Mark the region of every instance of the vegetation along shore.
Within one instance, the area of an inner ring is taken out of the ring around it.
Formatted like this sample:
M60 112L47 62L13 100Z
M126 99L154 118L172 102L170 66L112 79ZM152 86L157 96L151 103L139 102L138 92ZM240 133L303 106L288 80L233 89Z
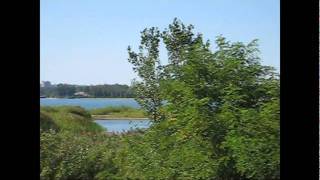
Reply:
M237 179L264 180L280 180L280 108L279 104L280 90L279 75L273 67L261 65L257 39L247 43L229 41L223 36L217 36L213 44L203 38L202 34L194 32L194 25L186 25L176 19L164 30L154 27L144 29L141 33L141 40L136 51L128 46L128 61L132 64L134 72L139 76L139 80L135 80L130 87L141 109L135 109L127 107L110 107L88 110L78 107L40 107L40 176L42 180L118 180L122 179L161 180L179 179L184 180L233 180ZM136 130L119 135L106 134L104 129L95 123L93 117L99 116L118 118L149 118L152 123L148 129ZM160 42L168 55L167 64L160 64ZM58 90L58 96L64 97L67 92ZM100 97L103 93L97 92L96 97ZM125 96L119 92L118 97Z
M126 85L117 84L89 85L81 85L65 84L59 83L61 84L51 84L51 82L47 81L43 81L40 85L40 97L45 98L51 97L52 98L132 98L133 96L133 92L130 86Z
M125 106L121 106L119 107L110 107L100 108L89 110L90 113L94 119L114 119L114 120L118 119L143 120L148 120L146 112L141 109L136 109L131 107Z

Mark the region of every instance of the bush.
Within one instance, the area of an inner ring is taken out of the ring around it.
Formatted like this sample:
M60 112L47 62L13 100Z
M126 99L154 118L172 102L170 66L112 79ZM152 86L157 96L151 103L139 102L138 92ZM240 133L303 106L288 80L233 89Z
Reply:
M42 132L40 138L40 177L42 180L57 179L57 180L64 179L76 180L89 179L111 179L117 174L117 168L114 164L113 159L117 150L118 144L115 137L108 137L102 134L90 135L79 135L75 136L75 134L66 131L57 133L53 131L49 131L47 132Z

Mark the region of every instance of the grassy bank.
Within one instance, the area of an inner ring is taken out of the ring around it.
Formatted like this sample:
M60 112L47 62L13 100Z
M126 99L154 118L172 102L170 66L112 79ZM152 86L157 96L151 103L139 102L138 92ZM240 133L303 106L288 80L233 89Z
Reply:
M61 106L59 107L41 107L40 112L40 179L44 180L53 179L61 180L64 179L94 179L99 180L108 179L112 179L118 171L114 161L115 155L119 148L120 141L118 136L105 135L105 130L94 122L89 112L80 107Z
M109 107L93 109L89 111L93 118L96 119L121 119L125 118L130 119L147 119L146 113L142 110L140 109L136 109L131 107L125 106L122 106L118 107Z
M68 106L50 107L44 106L46 107L41 107L40 112L40 126L43 130L50 129L65 131L80 132L100 132L104 131L104 129L95 123L93 121L91 114L82 108L80 107Z

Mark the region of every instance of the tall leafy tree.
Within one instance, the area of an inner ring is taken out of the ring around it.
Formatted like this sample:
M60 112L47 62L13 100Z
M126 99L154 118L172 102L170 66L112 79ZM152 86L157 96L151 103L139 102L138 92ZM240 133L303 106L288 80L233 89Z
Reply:
M159 167L163 170L161 176L149 168L143 170L145 178L155 178L160 177L170 179L180 178L203 179L279 179L279 79L273 68L260 65L259 52L256 39L247 44L239 42L231 43L221 36L217 36L216 43L217 47L215 51L211 50L209 41L204 42L201 34L194 35L192 25L186 26L176 19L161 35L169 56L169 64L163 67L163 77L157 80L160 97L167 102L163 107L166 118L159 124L153 127L143 138L144 145L139 148L140 153L133 151L128 154L137 157L148 154L155 159L131 164L133 166L138 165L139 169L149 165ZM183 154L193 154L199 152L192 161L185 161ZM146 58L141 58L139 67L148 67L148 61L142 61L149 56L138 56ZM191 171L200 167L206 167L206 171ZM149 94L144 91L139 91L141 97ZM183 159L177 158L178 154L182 155ZM132 143L132 148L136 149L136 145ZM155 74L146 68L149 73ZM136 54L131 54L136 58Z
M198 41L202 42L202 35L200 34L195 35L192 30L194 29L194 25L185 26L181 21L176 18L175 17L172 24L169 24L169 27L162 32L161 36L167 50L169 63L166 67L165 71L167 72L166 75L177 76L179 76L179 66L180 66L184 63L185 59L182 55L186 53L184 52L188 52L190 47L194 44L200 42ZM209 45L209 42L207 42L207 45Z
M160 33L158 29L153 27L153 28L143 30L141 33L141 42L138 53L132 51L130 45L128 48L129 57L128 60L133 65L133 69L138 75L141 81L135 80L132 85L134 90L136 94L136 99L139 104L143 107L150 116L151 119L156 122L160 121L163 117L161 114L161 107L163 103L160 94L160 87L159 83L161 78L161 69L162 69L159 58L159 51Z

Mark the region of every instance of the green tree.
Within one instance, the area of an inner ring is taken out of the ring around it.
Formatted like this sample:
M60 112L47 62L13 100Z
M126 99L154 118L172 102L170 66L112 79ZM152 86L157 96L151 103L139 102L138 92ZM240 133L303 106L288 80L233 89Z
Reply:
M221 36L217 37L215 43L217 47L213 51L209 41L204 42L201 34L194 35L192 25L186 26L175 18L173 23L161 33L157 28L144 29L141 34L141 41L138 53L133 52L129 46L129 60L133 65L134 71L138 74L140 81L135 80L132 87L140 105L147 111L150 117L154 122L148 130L131 133L121 136L107 136L100 134L102 130L93 123L88 112L78 107L42 108L41 121L40 155L41 159L41 179L206 179L219 180L248 179L267 180L280 179L280 158L279 99L280 95L279 76L272 67L264 66L260 64L259 52L256 39L247 44L239 42L230 42ZM125 90L119 85L102 85L84 88L96 96L122 96ZM159 54L159 44L162 39L169 55L169 63L165 65L160 65ZM59 85L61 94L65 95L69 93L66 87Z
M132 84L135 94L137 102L144 108L150 117L155 123L159 121L164 118L161 113L161 107L163 103L163 100L160 95L160 84L162 68L161 64L160 66L159 53L160 31L156 28L149 28L151 29L146 29L141 32L141 43L139 47L139 53L132 51L130 45L128 48L129 57L128 60L133 65L133 69L138 75L141 81L134 80Z
M66 84L58 84L57 87L57 95L60 97L68 97L73 96L76 91L76 90L75 86L70 85Z
M278 103L279 95L279 79L273 68L260 65L259 52L256 39L247 44L239 42L232 43L227 41L224 37L218 36L216 40L217 50L213 52L208 41L205 44L200 34L196 35L192 32L193 26L186 26L176 19L161 35L169 54L169 64L161 68L162 77L157 80L157 96L167 103L160 108L165 116L159 124L155 124L140 140L136 140L134 144L130 144L131 151L126 153L132 158L130 173L147 178L155 178L174 179L179 178L196 179L279 179L279 107ZM148 86L147 78L154 77L154 63L156 58L151 58L133 53L129 54L133 59L139 75ZM185 160L183 154L196 154L193 152L204 152L204 154L199 153L191 161ZM139 91L138 95L143 97L152 95L153 91ZM145 49L158 53L158 44ZM158 167L163 170L159 172L152 171L153 167ZM143 36L151 42L153 35ZM138 173L134 170L143 168L143 174ZM206 171L200 171L199 166L205 167ZM149 161L144 158L146 154L151 157ZM142 47L139 52L144 52Z

